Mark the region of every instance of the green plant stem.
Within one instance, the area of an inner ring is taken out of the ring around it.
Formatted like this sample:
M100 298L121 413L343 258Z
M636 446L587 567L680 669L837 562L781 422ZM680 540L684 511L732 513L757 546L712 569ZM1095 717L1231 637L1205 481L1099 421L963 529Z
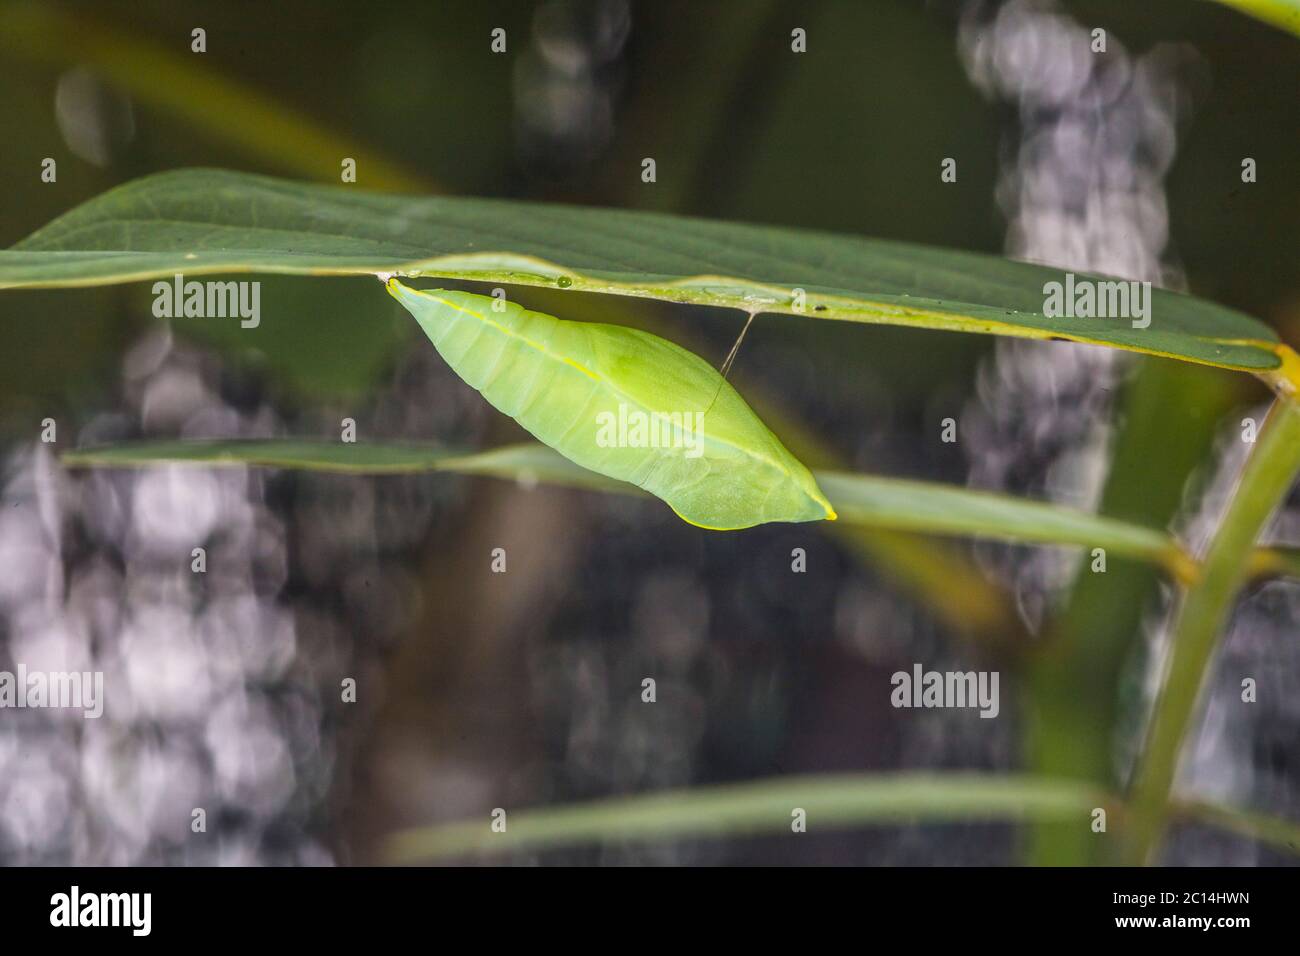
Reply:
M1106 574L1093 574L1088 561L1081 562L1069 599L1029 662L1023 706L1028 758L1034 771L1045 775L1077 777L1104 788L1116 788L1114 745L1127 719L1121 692L1125 666L1141 639L1143 611L1161 581L1154 567L1115 555ZM1143 361L1125 387L1105 486L1099 508L1102 513L1145 527L1166 529L1179 510L1188 476L1211 454L1217 423L1241 398L1236 378L1174 362ZM1073 866L1114 862L1113 840L1101 840L1087 827L1040 824L1033 827L1029 861L1034 865ZM1194 569L1193 575L1173 577L1183 588L1200 576L1200 567L1183 551L1178 552ZM1180 409L1179 428L1169 428L1170 408ZM1162 463L1160 469L1151 469L1153 459Z
M1171 653L1133 786L1132 815L1126 838L1126 861L1135 864L1147 863L1161 840L1169 813L1169 805L1179 757L1196 713L1196 703L1218 639L1228 618L1238 592L1250 575L1250 558L1257 536L1290 488L1300 466L1300 404L1281 397L1274 404L1206 554L1201 579L1186 593L1174 628Z
M1171 804L1171 814L1180 819L1212 826L1267 844L1274 848L1294 854L1300 852L1300 824L1277 817L1204 802L1175 803Z
M1255 551L1251 559L1251 571L1254 582L1272 578L1287 577L1300 578L1300 549L1288 547L1262 547Z

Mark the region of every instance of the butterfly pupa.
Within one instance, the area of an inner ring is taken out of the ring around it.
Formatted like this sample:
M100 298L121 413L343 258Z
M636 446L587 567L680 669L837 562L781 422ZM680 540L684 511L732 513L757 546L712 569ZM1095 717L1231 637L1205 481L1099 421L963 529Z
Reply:
M448 365L491 404L543 442L583 468L635 485L665 501L681 519L709 530L735 530L770 522L834 520L835 512L808 469L789 452L727 381L705 360L667 340L639 330L604 324L563 320L490 297L455 291L418 291L390 278L385 287L414 317Z

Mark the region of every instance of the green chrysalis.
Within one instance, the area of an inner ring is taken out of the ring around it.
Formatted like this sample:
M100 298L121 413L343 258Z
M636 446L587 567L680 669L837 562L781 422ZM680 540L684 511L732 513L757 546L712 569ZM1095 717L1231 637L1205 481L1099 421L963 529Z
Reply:
M769 522L801 522L835 518L834 510L805 466L793 456L713 367L692 353L664 339L642 331L604 324L561 320L500 299L453 291L417 291L389 278L387 290L409 310L451 368L496 407L561 454L589 470L634 484L665 501L684 521L709 530L735 530Z

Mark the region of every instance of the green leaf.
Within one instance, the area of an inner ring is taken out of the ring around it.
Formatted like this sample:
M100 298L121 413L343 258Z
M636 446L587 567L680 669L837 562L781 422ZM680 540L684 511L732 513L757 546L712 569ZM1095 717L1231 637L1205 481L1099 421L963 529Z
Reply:
M842 521L860 525L948 535L965 535L1017 542L1073 545L1103 549L1110 553L1168 564L1181 577L1192 574L1191 563L1169 536L1150 528L1049 503L1020 499L1004 495L934 483L837 472L821 472L815 474Z
M1152 529L1051 504L939 484L822 470L813 473L845 525L1046 544L1082 545L1164 564L1180 578L1194 575L1194 565L1171 538ZM375 474L433 471L485 475L528 483L544 482L604 491L639 494L635 486L590 472L543 445L525 444L472 454L426 446L278 440L137 442L65 452L62 460L69 466L131 467L168 462L207 465L250 465Z
M1264 374L1278 372L1289 353L1267 326L1242 314L1206 301L1153 289L1149 328L1135 328L1124 318L1050 318L1044 315L1046 283L1065 281L1061 271L993 257L813 231L717 222L642 212L465 198L403 198L224 171L196 169L157 174L118 187L64 215L0 256L0 287L85 285L219 272L250 271L310 274L389 273L553 287L844 320L1094 343ZM1288 361L1283 376L1300 381Z
M1073 820L1086 827L1090 812L1111 802L1104 793L1075 781L1012 775L900 773L885 775L795 776L757 782L672 791L543 809L510 811L505 832L492 832L490 818L396 832L386 840L386 862L409 863L470 854L604 843L646 842L690 836L703 837L791 832L794 809L804 809L808 826L816 830L869 824L944 823L977 820Z
M1218 2L1252 16L1300 37L1300 0L1216 0Z
M69 451L61 457L68 466L135 467L166 463L221 466L257 466L374 475L398 474L445 469L447 462L456 460L463 454L454 450L417 444L362 444L305 440L244 439L238 440L193 441L189 440L135 442ZM545 451L541 446L520 446Z

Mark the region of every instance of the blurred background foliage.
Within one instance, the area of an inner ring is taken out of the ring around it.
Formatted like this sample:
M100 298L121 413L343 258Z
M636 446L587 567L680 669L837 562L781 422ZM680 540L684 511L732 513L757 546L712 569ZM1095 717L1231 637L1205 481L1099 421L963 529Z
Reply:
M1217 4L1184 0L1045 2L562 0L359 4L61 3L14 0L0 4L0 170L7 184L0 240L6 246L108 187L154 171L201 164L335 182L343 156L358 158L358 188L576 202L835 230L997 253L1008 250L1008 169L1043 103L981 91L959 40L960 23L991 23L1006 6L1057 14L1087 31L1098 25L1135 57L1172 49L1176 152L1163 179L1168 238L1153 249L1193 291L1260 316L1294 344L1300 337L1300 123L1300 45L1294 37ZM1141 629L1162 599L1154 573L1129 566L1071 589L1072 568L1026 586L1027 549L965 548L960 560L1009 591L1008 608L970 610L986 632L973 651L950 614L910 600L852 546L777 527L737 536L707 536L638 505L477 481L438 491L429 480L286 478L271 486L266 503L285 522L290 569L278 600L299 609L299 630L332 614L330 600L384 578L386 613L371 601L338 616L339 643L374 676L364 718L337 718L322 677L316 716L330 731L322 783L270 840L260 830L250 860L317 858L270 853L305 833L336 861L373 859L376 838L399 825L480 813L511 798L526 804L793 772L928 767L1038 768L1112 784L1122 775L1114 744L1140 688ZM1054 496L1047 466L1070 454L1101 476L1077 501L1162 528L1175 518L1227 412L1263 400L1263 391L1236 377L1155 362L1073 373L1080 395L1063 388L1008 426L998 391L1020 369L1054 382L1053 345L1005 351L985 337L761 317L750 332L733 378L798 452L864 469ZM354 415L368 437L455 440L485 446L520 437L512 423L486 413L429 357L413 323L368 279L261 278L263 320L257 330L200 318L170 321L167 349L193 349L209 385L236 409L270 407L281 430L330 436L340 415ZM122 377L130 355L158 334L147 285L0 294L0 438L19 451L46 415L85 425L108 413L140 421L78 433L100 438L149 430ZM787 842L606 851L577 859L967 862L1009 861L1020 844L1004 827L968 826ZM984 723L890 711L887 677L899 662L976 660L984 652L1009 667L1003 694L1026 694L1023 713ZM573 318L627 323L661 332L718 361L743 323L741 315L631 300L512 289L525 305ZM358 576L344 531L329 568L312 566L313 520L341 528L360 495L372 549ZM625 714L648 666L674 674L682 695L651 720ZM1093 851L1076 832L1046 829L1037 842L1040 861L1085 862ZM478 558L499 543L512 554L507 595ZM795 587L784 569L792 546L808 547L811 573ZM130 860L170 859L152 837L133 843ZM963 442L939 443L939 421L962 417ZM973 432L962 414L984 398L997 406ZM1007 459L998 480L981 479L979 463ZM939 182L942 158L958 159L957 183ZM58 159L57 184L39 182L44 157ZM792 28L807 29L808 53L790 53ZM18 859L60 859L21 844L10 841ZM1242 157L1257 159L1258 183L1241 183ZM206 29L207 53L190 52L192 28ZM490 52L490 32L506 29L507 53ZM642 158L656 159L657 183L641 182ZM391 614L383 641L367 632L382 613ZM1098 442L1092 428L1104 418L1119 428ZM1188 858L1217 860L1217 843Z

